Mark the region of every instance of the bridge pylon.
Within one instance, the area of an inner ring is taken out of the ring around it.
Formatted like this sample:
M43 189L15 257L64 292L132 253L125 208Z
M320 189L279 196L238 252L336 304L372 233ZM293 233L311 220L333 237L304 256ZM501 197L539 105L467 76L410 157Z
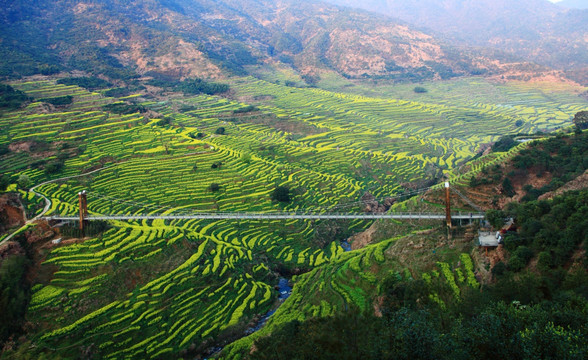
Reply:
M87 192L84 190L78 193L79 205L79 228L82 233L82 237L84 234L85 220L88 216L87 203Z

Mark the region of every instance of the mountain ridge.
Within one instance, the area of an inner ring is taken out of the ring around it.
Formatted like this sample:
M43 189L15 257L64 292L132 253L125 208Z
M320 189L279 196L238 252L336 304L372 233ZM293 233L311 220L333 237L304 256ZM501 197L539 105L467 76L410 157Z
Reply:
M588 11L577 9L566 9L545 0L497 1L482 1L448 0L441 2L430 0L421 1L375 0L358 3L347 0L326 0L333 4L362 8L403 20L418 27L430 29L434 32L448 36L448 41L454 44L465 44L499 49L545 66L568 71L568 75L574 79L584 83L588 81L584 71L588 66L588 40L585 36L588 31Z
M2 41L1 51L7 60L0 73L6 77L12 74L29 75L39 71L48 73L64 70L90 70L101 72L112 78L130 78L153 71L179 78L188 77L221 78L227 73L244 74L249 65L282 63L292 67L312 84L324 71L334 71L346 77L379 77L414 81L501 72L504 64L517 64L516 57L506 58L496 52L452 47L428 34L384 16L313 1L225 1L148 0L132 3L115 0L104 0L90 3L54 1L49 4L34 1L30 3L15 1L8 8L2 20L5 26L0 34Z

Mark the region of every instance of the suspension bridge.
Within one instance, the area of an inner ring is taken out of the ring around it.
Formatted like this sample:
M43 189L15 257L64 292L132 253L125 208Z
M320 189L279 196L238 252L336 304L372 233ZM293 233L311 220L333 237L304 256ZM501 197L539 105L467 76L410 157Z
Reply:
M308 220L377 220L381 219L400 220L446 220L447 226L451 227L452 220L467 220L471 221L484 219L484 212L452 213L450 205L450 184L445 182L446 204L445 213L403 212L363 213L330 212L328 211L314 212L310 210L291 212L196 212L176 214L165 212L157 214L155 210L148 214L120 215L109 215L91 214L88 212L87 191L78 192L79 204L79 216L69 216L57 215L44 217L45 220L62 221L74 221L79 220L80 230L84 230L84 223L88 221L107 221L111 220L128 221L155 220L289 220L293 219ZM457 192L460 197L464 197L461 193Z
M215 213L199 213L176 215L171 214L169 215L153 214L147 215L89 215L83 217L82 221L104 221L113 220L128 221L151 220L199 220L203 219L214 220L281 220L296 219L319 220L357 219L370 220L384 219L407 220L446 220L446 214L430 213L359 213L352 214L340 213L324 213L320 214L306 213L274 212L276 213L238 213L240 212L226 213L219 212ZM485 213L453 213L450 218L457 220L483 219ZM57 215L53 216L44 217L45 220L71 221L80 220L79 216L65 216Z

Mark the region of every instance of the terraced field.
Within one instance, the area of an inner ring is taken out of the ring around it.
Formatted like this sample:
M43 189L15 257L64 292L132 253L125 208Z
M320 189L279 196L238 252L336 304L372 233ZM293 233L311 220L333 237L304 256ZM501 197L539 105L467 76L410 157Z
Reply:
M419 187L442 169L448 174L475 153L480 145L508 133L526 132L569 125L572 115L586 103L571 104L552 94L550 102L501 103L489 95L488 103L460 100L449 91L446 102L433 96L426 101L345 94L316 89L291 88L248 78L233 80L232 87L236 95L231 99L212 96L173 97L163 100L138 95L118 100L72 86L57 85L51 80L12 84L37 100L26 108L0 116L0 144L10 144L13 150L0 158L0 166L11 175L27 174L34 184L108 166L90 176L46 184L36 190L53 200L49 214L74 215L77 211L77 191L88 190L89 211L94 214L182 213L200 211L363 211L361 197L368 191L379 201ZM343 255L338 242L370 225L366 222L256 221L157 221L115 222L100 236L54 248L48 255L43 268L54 273L52 279L35 286L28 317L38 334L32 341L40 353L56 349L67 356L75 356L81 345L101 344L95 351L103 358L166 358L187 349L197 354L226 336L243 333L255 315L265 314L275 303L278 294L273 287L281 276L305 272L291 297L272 319L268 328L290 316L324 316L352 305L368 311L377 292L378 272L361 269L397 268L382 257L394 239L368 249ZM53 149L65 143L76 147L60 172L48 175L42 166L31 166L39 159L51 160L60 156ZM149 111L118 116L103 106L120 102L136 103ZM270 194L278 185L292 188L291 203L271 202ZM525 99L523 85L492 87L501 96ZM50 107L43 100L60 96L73 96L73 105ZM48 150L32 154L26 149L31 143L50 143ZM499 158L483 158L471 166L471 172ZM353 271L356 283L345 281Z

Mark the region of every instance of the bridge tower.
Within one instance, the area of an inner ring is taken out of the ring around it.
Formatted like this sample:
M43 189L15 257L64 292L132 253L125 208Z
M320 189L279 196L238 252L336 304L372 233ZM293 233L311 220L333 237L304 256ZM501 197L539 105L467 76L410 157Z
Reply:
M451 210L450 199L450 184L449 182L445 182L445 186L446 208L446 223L449 230L452 226Z
M83 235L84 233L85 219L88 215L87 204L87 192L84 190L78 193L79 205L79 227Z

